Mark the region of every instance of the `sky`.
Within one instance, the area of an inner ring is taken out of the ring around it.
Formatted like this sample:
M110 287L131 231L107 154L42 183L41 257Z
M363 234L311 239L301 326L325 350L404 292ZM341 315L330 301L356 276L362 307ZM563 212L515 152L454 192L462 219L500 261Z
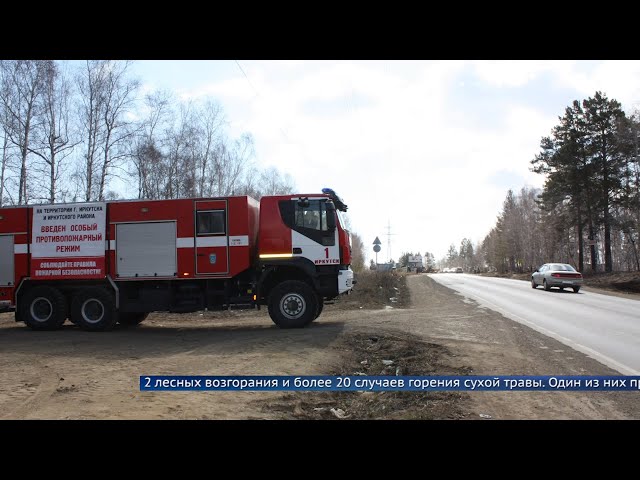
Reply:
M530 171L530 162L539 151L540 139L548 135L570 102L592 96L599 90L621 102L627 113L640 108L640 61L233 61L157 61L136 61L132 72L141 80L143 92L164 88L183 100L213 98L222 105L229 123L228 134L235 138L246 132L253 134L257 162L264 167L272 166L293 176L298 193L315 193L326 187L333 188L349 207L348 215L352 230L362 236L369 259L374 258L373 241L377 235L383 243L377 261L397 260L403 252L433 253L437 259L444 257L452 243L458 248L463 237L480 243L494 225L508 190L542 186L545 178Z

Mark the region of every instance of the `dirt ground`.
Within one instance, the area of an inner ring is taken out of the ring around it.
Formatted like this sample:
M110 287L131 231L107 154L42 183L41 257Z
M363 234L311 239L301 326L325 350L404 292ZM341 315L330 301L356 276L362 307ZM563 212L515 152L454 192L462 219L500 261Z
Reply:
M311 419L340 421L330 409L342 409L344 419L612 419L639 419L638 392L206 392L140 392L139 375L331 375L335 374L408 375L612 375L618 374L583 354L463 298L424 275L367 274L359 276L356 293L335 304L326 306L322 316L308 328L297 330L280 330L273 325L265 311L206 312L191 314L152 314L138 329L117 329L108 333L89 333L68 324L56 332L35 332L14 321L12 314L0 314L0 419ZM393 360L392 366L382 364L382 360Z

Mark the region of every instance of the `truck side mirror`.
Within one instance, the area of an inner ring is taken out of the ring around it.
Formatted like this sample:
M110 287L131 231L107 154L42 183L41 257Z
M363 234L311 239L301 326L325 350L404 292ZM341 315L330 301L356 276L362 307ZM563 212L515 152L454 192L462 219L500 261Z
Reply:
M328 201L326 204L326 213L327 229L331 232L335 231L336 227L336 215L335 206L332 202Z

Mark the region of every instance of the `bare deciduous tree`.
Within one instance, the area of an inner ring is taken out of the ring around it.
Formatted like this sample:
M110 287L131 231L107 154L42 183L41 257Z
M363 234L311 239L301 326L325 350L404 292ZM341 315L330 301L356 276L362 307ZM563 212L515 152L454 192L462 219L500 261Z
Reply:
M365 264L365 246L363 241L360 235L352 231L350 233L351 238L352 250L351 256L352 258L351 264L353 270L356 272L360 272L364 270Z
M78 116L84 143L84 156L75 177L83 190L83 195L85 202L95 198L94 183L98 153L102 138L102 118L104 107L104 94L108 65L108 61L86 61L84 69L77 75L76 82L79 95Z
M1 137L0 202L22 203L34 198L53 202L68 198L87 201L115 198L121 194L110 186L111 180L126 172L125 182L136 186L138 198L178 198L198 196L209 197L247 194L259 199L263 195L288 193L294 190L292 177L273 168L261 169L256 163L253 137L246 132L236 139L227 137L225 116L220 104L213 100L182 102L178 105L168 92L155 92L146 96L145 103L139 111L134 110L138 82L130 78L130 62L93 60L82 63L71 83L60 70L64 65L54 61L1 61L2 93L0 104ZM74 167L68 183L65 179L67 167Z
M259 190L260 196L284 194L293 193L294 185L292 177L288 174L281 175L279 171L274 167L270 167L261 172L259 183Z
M133 169L133 173L137 180L138 198L147 198L154 199L161 198L161 193L167 177L166 167L161 149L165 141L163 134L168 128L168 123L173 115L171 104L171 93L164 91L146 95L144 106L147 115L140 120L139 135L135 142L131 156Z
M79 75L77 82L81 100L80 109L80 118L86 145L83 165L77 177L84 187L84 196L87 201L92 199L103 200L108 180L114 173L114 169L120 167L123 159L129 155L131 150L125 142L132 140L134 135L133 122L127 117L135 101L139 82L128 77L128 71L131 63L127 61L87 61L85 70Z
M166 132L168 149L166 154L167 172L166 186L163 193L163 198L179 198L185 196L192 196L195 186L195 162L192 156L192 147L196 139L196 133L194 109L193 103L189 103L180 105L179 112L179 118L176 125Z
M4 203L6 183L7 166L8 166L10 155L10 151L9 138L4 129L4 123L0 128L0 133L2 133L2 149L0 169L0 207L2 207Z
M225 121L224 115L221 107L218 103L211 101L207 101L201 108L199 114L199 119L202 131L201 151L199 157L198 195L203 196L208 196L212 195L212 186L213 184L211 176L212 165L215 161L217 157L216 153L221 151L220 147L223 141L222 131Z
M18 205L28 202L27 175L27 162L34 123L38 116L38 99L42 92L46 73L52 67L53 61L49 60L15 60L0 62L1 73L0 100L6 115L2 115L6 122L4 131L11 143L20 150L20 166L18 196Z
M29 148L30 152L38 156L42 163L35 165L34 172L42 174L42 180L37 185L47 193L41 197L52 203L60 196L60 190L64 187L59 183L63 171L64 161L73 151L78 142L73 136L69 118L70 84L64 72L60 71L55 63L50 63L45 73L43 84L43 90L40 100L41 121L37 123L32 144Z
M105 96L103 114L104 135L102 147L102 163L100 171L98 194L98 199L103 200L108 177L113 174L113 170L121 166L121 161L129 155L129 150L125 142L132 140L135 132L133 127L133 123L127 116L137 99L136 94L139 87L139 81L127 77L128 72L131 62L123 61L119 62L112 62L107 71L106 82L104 92Z
M229 140L224 133L225 120L223 110L217 103L209 101L201 104L195 101L179 104L176 121L168 94L147 96L146 103L147 114L140 124L140 130L132 155L132 170L138 180L138 195L148 198L180 198L197 196L208 197L247 194L259 197L261 193L258 188L261 182L285 184L293 182L287 180L283 181L276 170L273 176L263 172L253 166L254 152L253 137L245 133L236 140ZM282 185L275 188L282 192Z

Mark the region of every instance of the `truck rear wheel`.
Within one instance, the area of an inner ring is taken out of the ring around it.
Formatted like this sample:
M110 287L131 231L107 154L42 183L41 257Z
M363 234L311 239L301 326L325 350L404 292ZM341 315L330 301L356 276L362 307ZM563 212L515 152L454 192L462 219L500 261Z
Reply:
M47 286L38 286L27 291L20 302L21 304L19 310L21 318L27 326L34 330L54 330L60 328L67 318L67 305L65 297L58 289Z
M301 328L307 325L316 318L316 314L318 311L318 297L310 286L306 282L292 280L283 282L277 285L271 292L268 303L268 308L269 314L275 324L281 328Z
M127 312L125 313L119 313L118 318L118 323L123 326L128 327L136 326L138 325L147 318L149 314L145 312L141 313L137 312Z
M116 323L118 318L115 306L114 296L103 288L95 287L97 288L88 288L79 292L74 298L72 303L71 316L74 322L85 330L92 331L107 331L112 329Z

